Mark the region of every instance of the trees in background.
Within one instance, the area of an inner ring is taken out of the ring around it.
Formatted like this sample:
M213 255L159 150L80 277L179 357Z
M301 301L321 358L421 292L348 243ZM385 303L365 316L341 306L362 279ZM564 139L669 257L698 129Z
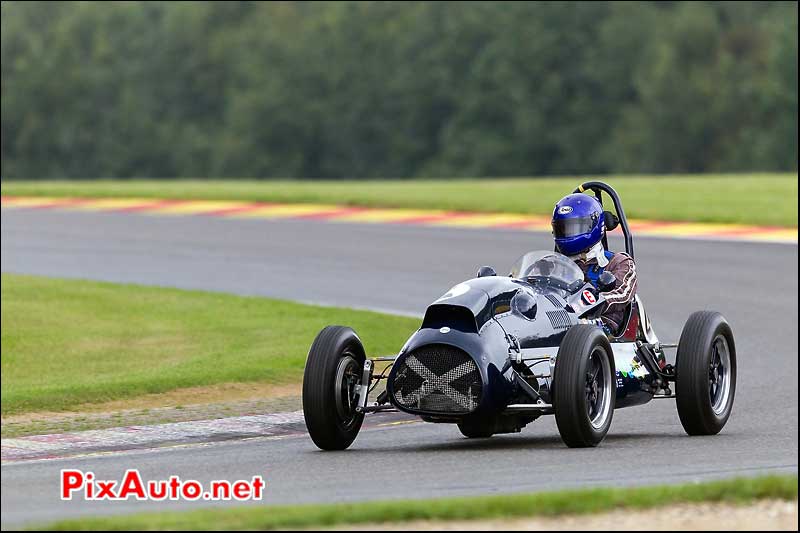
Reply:
M537 175L571 173L797 170L797 3L791 2L21 2L2 2L2 177L9 179L125 177L280 177L355 178Z

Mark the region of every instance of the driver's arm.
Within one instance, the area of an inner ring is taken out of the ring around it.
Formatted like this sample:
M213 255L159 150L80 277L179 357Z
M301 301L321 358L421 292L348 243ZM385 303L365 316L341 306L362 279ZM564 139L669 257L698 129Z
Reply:
M627 305L634 299L637 287L637 281L635 264L632 258L626 254L617 252L611 259L605 270L612 273L617 280L614 290L602 293L608 305L601 318L606 325L613 331L617 330L622 319Z

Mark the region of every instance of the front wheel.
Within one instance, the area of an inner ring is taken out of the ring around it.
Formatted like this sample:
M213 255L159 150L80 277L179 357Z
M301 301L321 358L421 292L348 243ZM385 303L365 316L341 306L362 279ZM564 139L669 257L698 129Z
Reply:
M720 313L708 311L701 311L692 314L685 325L679 341L676 362L676 404L680 420L687 435L712 435L720 432L730 416L735 393L737 370L735 345L731 327Z
M356 410L363 369L366 358L362 343L354 331L350 328L339 326L328 326L318 334L309 351L304 373L302 399L305 422L310 435L316 446L323 450L343 450L348 448L356 438L363 422L364 415Z
M563 339L558 351L554 372L552 401L557 425L563 442L570 447L590 447L598 445L605 437L611 425L616 397L616 383L612 349L608 340L600 328L592 325L579 324L569 329Z

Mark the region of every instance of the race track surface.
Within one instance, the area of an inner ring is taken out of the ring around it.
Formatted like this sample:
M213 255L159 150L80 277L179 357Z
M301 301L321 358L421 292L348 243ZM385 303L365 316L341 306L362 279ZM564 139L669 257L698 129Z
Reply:
M268 484L264 504L408 498L542 490L588 485L638 485L774 472L797 472L798 456L797 362L798 274L796 245L739 243L641 238L635 242L640 291L661 341L676 341L684 321L694 309L715 309L726 315L733 327L738 349L739 379L733 414L722 435L689 439L681 428L672 399L617 411L607 440L596 450L569 450L561 444L552 417L543 417L517 435L495 437L487 441L466 441L454 427L417 423L367 429L347 453L320 453L305 436L276 439L256 439L71 459L12 464L2 466L2 520L4 528L76 515L209 505L201 503L114 503L59 502L58 475L60 468L90 469L100 478L118 479L127 468L139 468L145 478L239 479L262 473ZM487 263L505 272L517 256L529 250L551 247L550 235L541 233L380 225L333 224L299 219L275 221L16 210L2 210L2 271L213 290L420 315L428 303Z

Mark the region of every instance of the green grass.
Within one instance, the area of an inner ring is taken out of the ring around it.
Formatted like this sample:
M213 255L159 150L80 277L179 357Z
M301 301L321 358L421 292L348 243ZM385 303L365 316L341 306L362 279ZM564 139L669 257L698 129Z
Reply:
M351 325L361 335L369 354L393 354L418 326L419 320L370 312L305 305L270 299L242 297L203 292L3 274L1 295L2 411L3 415L46 410L63 410L82 404L121 399L191 387L228 383L260 382L274 384L299 383L308 349L317 332L328 324Z
M2 182L2 195L82 196L87 197L140 197L264 201L314 203L318 202L365 206L425 208L489 212L523 213L549 215L555 202L589 177L558 178L425 180L339 181L238 181L168 180L37 182ZM642 219L754 224L796 227L798 220L798 177L796 173L755 174L598 177L616 188L622 197L628 217Z
M636 509L659 507L679 503L718 502L744 504L764 499L797 500L798 476L767 476L756 478L745 478L695 484L620 489L604 488L573 490L548 493L472 497L468 498L372 502L368 503L270 507L252 506L227 509L209 509L186 512L153 513L125 516L67 520L51 525L49 529L64 530L267 530L290 528L305 528L376 523L395 523L413 520L466 520L569 515L595 513L619 508Z

